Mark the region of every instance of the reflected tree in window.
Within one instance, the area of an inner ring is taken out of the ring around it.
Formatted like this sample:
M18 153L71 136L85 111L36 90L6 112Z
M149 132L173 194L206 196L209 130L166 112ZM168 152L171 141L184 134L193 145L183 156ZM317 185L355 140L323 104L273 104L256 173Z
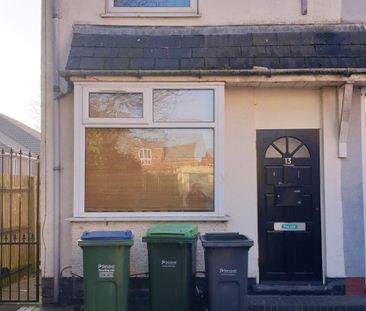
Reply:
M213 211L213 206L214 183L213 170L214 157L213 152L213 129L134 129L86 128L86 169L85 173L86 193L85 205L86 211Z
M89 93L89 117L94 118L143 118L143 93Z

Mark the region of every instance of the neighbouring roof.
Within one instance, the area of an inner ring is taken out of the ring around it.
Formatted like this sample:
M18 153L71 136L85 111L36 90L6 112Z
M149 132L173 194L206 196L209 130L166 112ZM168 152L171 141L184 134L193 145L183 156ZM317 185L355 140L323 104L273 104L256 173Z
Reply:
M67 70L194 70L251 69L255 66L273 69L345 68L366 68L366 29L364 25L312 26L239 26L205 27L134 27L75 25L71 47L66 67Z
M22 123L0 113L0 150L8 151L12 148L13 150L18 151L22 150L22 152L26 153L30 152L39 155L40 153L40 133L36 131Z

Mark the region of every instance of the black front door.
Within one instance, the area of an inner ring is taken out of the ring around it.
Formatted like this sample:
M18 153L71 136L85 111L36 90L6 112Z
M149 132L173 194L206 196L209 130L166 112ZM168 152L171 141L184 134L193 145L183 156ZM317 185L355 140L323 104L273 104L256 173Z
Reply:
M320 281L322 277L321 246L320 194L319 155L319 130L257 130L258 196L259 259L260 281Z

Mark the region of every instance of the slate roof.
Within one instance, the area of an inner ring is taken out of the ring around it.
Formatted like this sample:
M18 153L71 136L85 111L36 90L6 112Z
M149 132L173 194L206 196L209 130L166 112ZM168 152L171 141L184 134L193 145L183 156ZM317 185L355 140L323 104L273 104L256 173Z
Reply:
M8 152L11 148L18 152L22 148L22 152L30 152L39 156L40 152L40 134L36 131L21 123L13 119L2 114L0 114L0 150L3 149Z
M272 69L349 68L366 68L366 30L363 25L343 26L276 26L196 27L130 27L75 25L71 47L66 67L67 70L196 70L251 69L256 66Z

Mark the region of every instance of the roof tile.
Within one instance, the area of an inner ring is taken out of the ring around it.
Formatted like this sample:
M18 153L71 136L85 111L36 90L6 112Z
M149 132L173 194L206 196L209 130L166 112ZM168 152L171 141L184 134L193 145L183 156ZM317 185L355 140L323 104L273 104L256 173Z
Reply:
M182 59L181 60L181 69L186 70L199 69L204 68L204 58L184 58Z
M124 70L128 69L129 65L129 58L108 58L110 59L106 59L104 66L105 69L115 70L119 70L124 69Z
M130 60L130 69L135 70L150 70L154 69L155 61L155 59L153 58L134 58Z

